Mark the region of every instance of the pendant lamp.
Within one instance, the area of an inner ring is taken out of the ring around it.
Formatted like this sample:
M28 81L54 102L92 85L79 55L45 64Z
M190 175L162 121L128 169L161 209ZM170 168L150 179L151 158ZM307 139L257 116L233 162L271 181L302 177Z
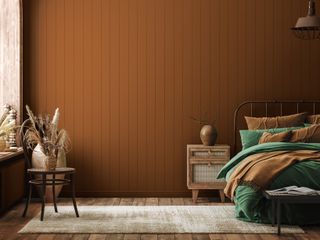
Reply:
M296 27L291 28L294 34L297 38L305 40L320 39L320 17L316 15L316 7L315 0L309 0L308 15L304 17L299 18L295 26Z

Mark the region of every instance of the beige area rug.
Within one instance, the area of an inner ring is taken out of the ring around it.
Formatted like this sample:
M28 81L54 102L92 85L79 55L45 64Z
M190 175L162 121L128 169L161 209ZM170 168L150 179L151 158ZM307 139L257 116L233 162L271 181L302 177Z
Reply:
M276 233L276 228L270 225L250 223L239 221L234 216L235 211L233 206L80 206L79 209L80 218L76 218L73 207L69 206L58 207L59 213L54 213L53 207L46 207L44 222L39 221L39 215L31 220L19 233L124 233L155 233L159 234L174 233ZM299 226L282 226L282 233L305 233Z

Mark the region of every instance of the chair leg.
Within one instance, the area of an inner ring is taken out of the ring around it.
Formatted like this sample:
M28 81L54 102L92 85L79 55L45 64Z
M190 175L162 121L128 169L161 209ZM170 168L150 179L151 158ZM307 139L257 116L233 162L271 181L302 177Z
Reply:
M70 175L70 177L72 188L72 199L74 208L76 215L76 217L79 217L79 215L76 202L75 195L75 178L74 173Z
M32 186L29 182L28 180L27 187L28 185L28 190L26 203L24 211L22 217L25 217L27 213L29 204L30 204L30 200L32 195Z
M56 213L58 212L57 207L56 201L55 190L55 174L53 174L52 183L52 189L53 199L54 209Z
M45 197L46 181L46 175L44 174L42 174L42 186L39 188L41 189L40 192L42 203L41 210L41 214L40 219L42 222L44 217L45 203Z

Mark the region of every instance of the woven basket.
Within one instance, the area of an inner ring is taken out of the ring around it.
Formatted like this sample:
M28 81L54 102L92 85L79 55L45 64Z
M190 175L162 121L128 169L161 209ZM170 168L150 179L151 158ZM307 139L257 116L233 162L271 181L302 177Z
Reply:
M45 160L45 170L48 171L52 171L56 169L57 163L57 157L49 156L51 157L47 157Z

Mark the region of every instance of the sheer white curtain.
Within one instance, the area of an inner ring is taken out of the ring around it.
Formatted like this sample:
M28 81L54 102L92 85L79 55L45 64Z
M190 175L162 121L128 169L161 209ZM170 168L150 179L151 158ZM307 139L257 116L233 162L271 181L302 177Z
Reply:
M18 120L20 120L20 114L22 106L22 0L0 0L0 107L7 103L13 106L18 112Z

